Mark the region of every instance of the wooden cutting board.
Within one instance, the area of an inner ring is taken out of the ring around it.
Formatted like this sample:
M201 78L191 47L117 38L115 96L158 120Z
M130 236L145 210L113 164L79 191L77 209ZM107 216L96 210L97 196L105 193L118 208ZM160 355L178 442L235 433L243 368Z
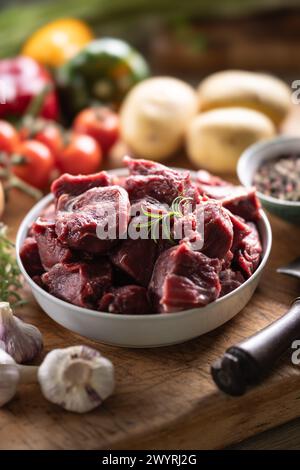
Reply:
M244 310L224 326L195 340L176 346L154 349L125 349L98 344L71 333L51 320L38 306L28 290L29 304L18 312L23 319L38 326L43 333L45 346L45 353L53 349L79 344L86 344L98 349L114 363L116 372L116 392L97 410L85 415L68 413L49 403L43 398L37 386L23 386L14 400L0 411L0 449L137 449L142 448L165 449L212 449L221 448L300 416L300 367L292 366L289 353L264 383L240 398L231 398L218 391L210 378L210 365L231 345L250 335L282 315L300 291L299 281L276 274L276 268L299 256L300 229L270 216L274 239L271 257L256 293ZM3 219L10 228L10 237L14 237L20 222L33 203L30 199L17 192L12 194Z

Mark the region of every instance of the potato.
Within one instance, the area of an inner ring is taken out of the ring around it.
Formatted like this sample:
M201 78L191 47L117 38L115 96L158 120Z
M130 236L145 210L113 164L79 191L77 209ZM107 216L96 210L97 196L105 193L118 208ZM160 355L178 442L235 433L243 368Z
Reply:
M187 125L196 114L198 109L197 94L191 86L180 80L174 78L164 77L157 77L148 79L135 86L128 94L122 106L120 114L121 137L129 147L137 156L154 160L163 160L176 151L182 143Z
M4 211L4 203L5 205L4 198L4 193L2 184L0 181L0 217L1 217Z
M264 113L278 126L287 115L291 107L291 92L288 86L284 82L277 78L266 74L234 70L228 70L211 75L202 81L198 88L199 103L202 111L223 107L234 106L250 108Z
M275 127L271 120L265 115L259 112L245 108L237 108L222 108L205 112L200 114L194 118L189 127L187 134L187 152L190 159L198 168L205 168L213 172L222 173L234 173L236 168L237 161L242 152L250 145L262 139L272 137L275 133Z

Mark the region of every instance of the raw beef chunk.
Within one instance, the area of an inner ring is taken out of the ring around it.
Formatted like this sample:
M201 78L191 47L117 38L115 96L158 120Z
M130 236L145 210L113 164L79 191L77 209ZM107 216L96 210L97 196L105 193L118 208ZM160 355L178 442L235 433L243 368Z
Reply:
M101 311L105 311L111 313L116 313L132 315L140 315L147 314L151 313L151 306L148 298L147 291L144 287L133 285L129 285L115 289L112 289L112 291L108 293L104 294L98 305L98 309Z
M125 188L129 195L131 201L135 201L139 199L145 198L149 196L158 200L163 203L169 204L170 205L175 198L179 195L179 190L177 184L174 184L174 181L168 179L161 175L156 175L142 176L138 175L136 176L130 176L126 179L125 184Z
M20 257L24 267L26 271L31 277L41 275L44 271L40 257L37 243L35 239L31 237L26 238L20 251Z
M197 173L197 179L196 181L197 187L201 195L206 195L210 198L214 199L221 200L224 207L230 210L232 213L244 218L246 220L257 220L260 216L259 211L260 207L260 203L256 195L255 188L246 188L242 186L236 186L229 183L216 176L212 175L205 171L202 170Z
M233 241L231 250L234 251L239 248L241 242L244 238L245 236L249 234L251 230L246 222L241 217L233 215L229 210L228 212L227 212L230 218L233 228Z
M178 236L181 232L185 234L185 240L195 243L196 240L202 241L198 249L211 258L224 258L232 246L233 238L233 226L227 211L216 201L210 200L199 205L194 213L175 220L174 231ZM198 250L195 245L196 252Z
M79 175L75 176L66 173L61 176L52 183L51 190L55 197L58 198L63 194L68 194L74 196L81 194L86 191L92 188L97 187L105 187L110 185L111 181L109 175L104 171L95 174L89 175Z
M40 218L45 219L47 219L48 223L55 223L56 213L56 208L54 203L52 203L48 206L41 212L40 217Z
M133 216L145 215L145 212L148 213L159 215L167 214L168 210L168 206L150 197L146 197L146 198L141 199L134 202L131 206L131 216L135 217Z
M255 188L246 188L239 186L235 186L229 195L222 199L222 205L229 210L234 214L240 216L246 220L257 221L260 217L260 203L256 195Z
M32 279L37 285L45 290L47 290L46 286L45 285L42 280L42 275L36 275L32 276Z
M153 174L163 174L166 172L170 172L174 171L164 165L150 160L138 159L134 159L127 156L122 160L128 168L130 175L143 175L145 176Z
M205 170L200 170L197 172L196 181L197 185L199 185L203 184L207 186L216 186L221 187L219 186L228 187L232 187L232 184L224 180L217 176L212 174Z
M102 296L112 285L112 269L109 261L102 259L92 263L59 263L55 265L46 273L42 277L42 281L46 286L49 292L55 296L73 304L83 307L91 308L95 307Z
M150 239L136 239L138 240L128 239L121 242L121 244L113 250L110 257L113 264L126 273L140 285L147 287L149 283L157 256L157 247L154 241Z
M232 251L230 250L229 250L226 255L221 261L222 265L222 271L228 269L231 265L231 263L233 259L234 255Z
M221 270L220 276L221 288L221 292L220 296L224 296L238 287L242 284L243 284L245 280L241 273L238 271L234 271L231 269L226 269L222 271Z
M217 199L215 200L220 200L230 195L234 187L233 185L225 181L218 177L213 175L206 171L200 169L197 173L196 183L198 190L201 195L206 195L210 198Z
M201 251L211 258L217 258L221 259L225 257L232 245L233 239L233 227L229 216L225 210L216 202L212 201L204 202L204 245Z
M200 251L204 245L204 239L203 224L202 219L197 225L197 217L194 213L190 213L183 217L175 218L173 227L172 232L172 236L175 241L180 243L185 243L187 244L196 251Z
M151 197L162 203L170 205L174 199L180 195L191 198L191 202L195 204L200 201L198 191L195 184L191 180L189 172L185 171L181 172L168 168L163 165L154 162L143 160L134 160L127 157L124 161L129 166L130 176L125 181L125 188L128 192L131 201L135 201L147 197Z
M122 188L118 186L111 186L103 188L93 188L76 197L70 197L66 195L62 195L59 199L57 209L56 225L55 228L59 241L72 248L93 253L103 253L107 251L115 244L117 239L122 238L126 232L130 214L130 206L127 192Z
M216 299L219 295L221 288L219 277L219 272L221 268L221 262L217 259L210 259L202 253L193 251L189 248L187 244L183 243L180 245L172 248L162 253L156 262L149 287L149 291L155 306L157 312L173 312L196 307L203 306Z
M233 262L243 273L247 278L251 276L254 272L258 266L261 258L262 248L258 232L256 227L254 223L249 222L247 225L250 229L250 233L243 238L240 243L239 248L235 253Z
M62 262L68 262L72 261L73 256L71 250L67 247L63 245L58 241L57 236L55 232L55 223L46 219L40 217L32 226L32 232L37 244L41 261L43 266L46 271L56 264Z

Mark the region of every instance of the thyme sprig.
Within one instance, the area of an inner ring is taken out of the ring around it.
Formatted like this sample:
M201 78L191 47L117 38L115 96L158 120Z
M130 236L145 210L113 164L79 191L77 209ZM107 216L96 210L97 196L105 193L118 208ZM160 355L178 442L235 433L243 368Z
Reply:
M27 302L21 297L18 291L23 287L20 280L20 271L13 253L14 245L7 237L7 228L4 224L0 223L0 301L5 301L10 303L12 307L16 307L22 305Z
M148 228L148 235L151 231L151 236L153 240L157 243L158 239L156 235L160 233L159 228L161 225L162 231L167 239L174 242L170 229L170 225L171 219L177 218L181 218L184 216L183 209L183 205L193 199L190 197L186 197L179 195L173 200L171 205L170 210L165 213L159 214L151 212L144 206L141 207L143 215L151 219L144 223L140 223L136 224L136 228Z

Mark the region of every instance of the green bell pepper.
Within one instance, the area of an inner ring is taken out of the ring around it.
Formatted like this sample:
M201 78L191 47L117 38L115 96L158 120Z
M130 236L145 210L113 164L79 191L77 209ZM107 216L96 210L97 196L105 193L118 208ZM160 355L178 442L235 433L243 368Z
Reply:
M105 38L92 41L74 57L58 69L56 78L63 106L61 107L66 113L68 117L72 117L80 110L95 103L101 103L118 104L133 85L149 76L149 68L144 58L133 48L122 40L110 38Z

